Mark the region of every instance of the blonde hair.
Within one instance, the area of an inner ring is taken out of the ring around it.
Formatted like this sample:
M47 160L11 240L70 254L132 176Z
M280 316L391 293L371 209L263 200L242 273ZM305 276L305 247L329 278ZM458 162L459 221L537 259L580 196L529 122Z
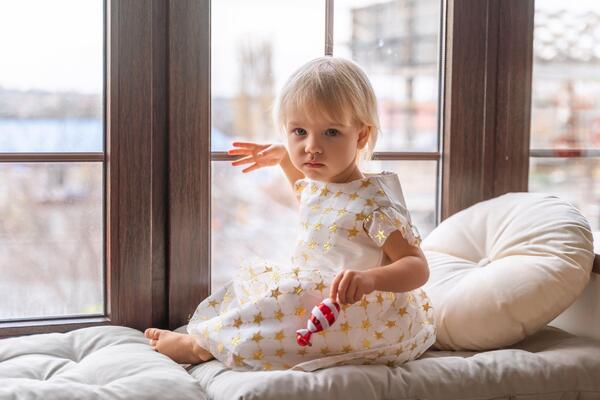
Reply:
M284 85L275 101L273 111L273 117L275 125L278 129L285 129L286 122L286 112L290 107L318 113L325 116L334 121L338 121L341 112L344 124L368 128L368 139L364 158L368 160L372 158L380 127L377 109L377 103L373 88L366 74L359 65L352 61L346 59L329 56L324 56L312 60L302 66L294 72ZM358 163L362 151L358 150L357 157Z

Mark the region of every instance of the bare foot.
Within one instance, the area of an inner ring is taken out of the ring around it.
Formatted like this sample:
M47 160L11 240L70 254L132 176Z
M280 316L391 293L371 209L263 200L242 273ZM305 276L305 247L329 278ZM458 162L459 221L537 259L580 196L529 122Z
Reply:
M211 353L201 347L193 337L188 334L183 334L167 330L163 330L155 328L147 328L144 334L149 340L150 344L154 350L166 355L178 363L183 364L196 364L210 360L214 358Z

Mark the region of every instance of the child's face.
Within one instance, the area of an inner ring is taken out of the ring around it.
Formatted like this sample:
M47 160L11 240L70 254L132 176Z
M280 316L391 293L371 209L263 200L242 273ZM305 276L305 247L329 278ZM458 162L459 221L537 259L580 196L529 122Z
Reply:
M345 182L351 179L356 179L359 172L356 163L357 150L364 148L368 139L368 130L363 127L345 125L339 121L332 121L322 116L302 110L289 110L287 115L286 132L290 157L293 164L298 169L308 178L326 182Z

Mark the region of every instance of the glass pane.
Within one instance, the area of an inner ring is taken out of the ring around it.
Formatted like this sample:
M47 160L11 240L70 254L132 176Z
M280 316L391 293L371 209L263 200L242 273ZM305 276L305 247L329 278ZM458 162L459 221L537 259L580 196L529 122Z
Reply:
M0 292L2 296L0 303L0 320L44 317L104 314L103 241L103 180L102 163L30 163L16 164L0 163L0 268Z
M232 140L270 141L280 139L273 126L270 111L277 89L281 87L290 74L303 63L324 54L324 39L325 1L308 2L299 0L280 1L276 0L220 0L212 2L211 9L212 126L211 147L213 151L225 151Z
M544 0L535 2L534 54L532 104L531 149L578 148L600 148L600 48L598 44L600 40L600 2L585 0L567 2L554 0Z
M441 0L402 0L390 1L370 0L339 0L335 3L334 42L334 55L353 59L363 67L369 76L376 92L382 129L382 134L375 151L438 151L438 120L439 76L438 71Z
M212 214L211 249L212 260L211 279L213 292L222 287L227 280L231 279L236 268L243 259L250 257L264 258L284 265L288 263L294 246L299 224L297 204L289 184L282 171L277 168L265 168L246 174L241 173L238 167L233 167L227 162L212 162ZM435 227L437 161L373 161L365 164L365 171L380 171L384 169L398 173L403 187L404 196L412 218L424 238Z
M0 53L2 57L0 64L0 152L103 152L103 17L103 0L56 0L50 1L20 0L0 2Z
M213 292L220 288L233 274L240 261L249 257L265 258L274 262L285 264L289 261L295 240L299 220L296 201L290 185L280 168L264 168L245 174L240 171L240 167L232 167L229 162L212 162L211 247L211 279Z
M530 167L529 192L544 192L554 194L572 203L588 220L593 231L600 231L600 158L531 158Z

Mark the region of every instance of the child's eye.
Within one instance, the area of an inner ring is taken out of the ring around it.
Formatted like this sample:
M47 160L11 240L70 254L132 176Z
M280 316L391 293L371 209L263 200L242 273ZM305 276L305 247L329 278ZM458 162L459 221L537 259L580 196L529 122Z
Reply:
M325 133L326 136L337 136L339 133L339 131L335 129L331 128L326 130Z
M306 135L306 130L302 128L297 128L293 130L293 134L294 133L299 136L302 136Z

